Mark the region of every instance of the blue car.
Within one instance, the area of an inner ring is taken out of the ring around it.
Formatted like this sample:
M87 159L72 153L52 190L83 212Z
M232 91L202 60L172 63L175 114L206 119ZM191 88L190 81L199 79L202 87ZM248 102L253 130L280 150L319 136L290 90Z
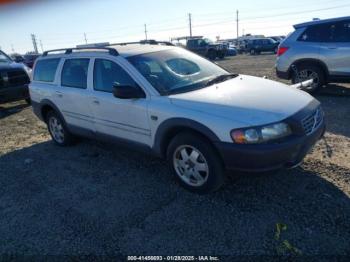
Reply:
M238 52L237 51L237 50L235 46L232 46L230 45L227 50L227 56L236 56Z

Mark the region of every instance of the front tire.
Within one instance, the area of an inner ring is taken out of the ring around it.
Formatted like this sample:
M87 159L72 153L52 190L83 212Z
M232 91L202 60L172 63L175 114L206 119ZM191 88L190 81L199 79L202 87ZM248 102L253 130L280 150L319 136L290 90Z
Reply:
M222 162L215 149L208 140L197 135L189 133L181 133L174 137L168 146L167 157L169 165L175 175L176 179L181 186L192 192L199 193L209 193L217 190L225 183L225 171Z
M61 117L56 112L52 111L51 111L47 113L46 118L46 122L48 129L53 141L58 145L61 146L65 146L72 145L74 141L74 136L70 133L66 127L65 123Z

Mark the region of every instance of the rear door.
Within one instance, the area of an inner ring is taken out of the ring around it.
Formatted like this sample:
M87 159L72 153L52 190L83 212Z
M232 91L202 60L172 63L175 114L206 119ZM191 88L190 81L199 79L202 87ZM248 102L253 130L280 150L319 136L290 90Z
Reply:
M327 65L330 75L340 77L345 76L350 77L350 20L346 20L341 22L336 22L327 24L327 35L325 41L322 45L321 55L323 60Z
M82 58L70 58L64 60L60 76L60 81L59 86L55 92L56 100L59 103L59 107L68 125L72 127L81 129L81 130L94 132L93 115L90 106L90 100L91 90L88 89L88 79L88 73L90 65L90 58Z

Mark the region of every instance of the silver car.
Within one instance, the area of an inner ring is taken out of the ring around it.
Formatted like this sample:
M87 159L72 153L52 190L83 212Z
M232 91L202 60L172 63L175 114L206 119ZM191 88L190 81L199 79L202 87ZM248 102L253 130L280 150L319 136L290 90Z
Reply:
M304 81L310 79L314 79L314 83L312 87L309 91L313 93L319 90L321 87L330 82L350 82L350 17L345 17L322 20L318 20L310 22L294 25L295 31L288 36L279 46L276 68L277 76L284 79L291 79L293 83Z

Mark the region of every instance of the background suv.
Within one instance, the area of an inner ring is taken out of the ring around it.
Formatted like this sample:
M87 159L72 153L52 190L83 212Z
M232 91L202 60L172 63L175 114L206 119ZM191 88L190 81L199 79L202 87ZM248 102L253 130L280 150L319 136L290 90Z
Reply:
M246 48L246 52L248 52L252 55L259 54L262 52L270 52L277 53L279 43L270 38L260 38L258 39L250 39L247 41Z
M173 39L178 41L184 39L186 40L185 47L187 49L197 54L207 58L211 60L215 60L217 58L222 59L226 56L227 52L227 46L221 43L215 43L210 40L206 38L200 37L180 37L175 39Z
M314 92L318 90L324 85L329 82L350 82L350 17L339 18L315 21L294 25L295 31L288 36L281 44L279 48L276 66L277 76L284 79L291 79L293 83L299 82L313 78L314 83L310 92Z
M29 104L30 100L28 88L28 85L30 81L29 75L31 70L22 64L14 62L11 58L4 53L5 52L0 51L0 103L4 103L18 100L25 99Z

